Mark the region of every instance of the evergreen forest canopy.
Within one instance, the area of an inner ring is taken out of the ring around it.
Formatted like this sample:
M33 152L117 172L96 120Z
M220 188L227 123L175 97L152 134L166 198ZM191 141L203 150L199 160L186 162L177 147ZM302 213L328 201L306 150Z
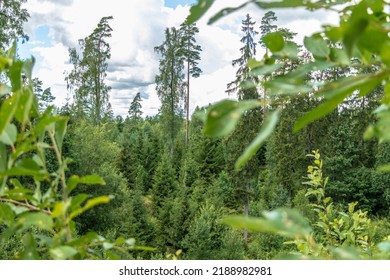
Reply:
M158 116L142 118L141 92L131 102L127 117L114 116L108 100L110 89L105 80L110 56L111 16L103 17L89 36L79 40L79 48L69 48L69 59L74 68L64 76L73 99L60 109L51 105L54 98L50 89L44 89L41 79L31 77L34 59L19 60L14 42L18 38L28 39L22 28L29 16L22 6L23 1L8 0L0 2L1 15L0 22L0 76L0 259L269 259L273 258L314 259L390 259L390 167L389 51L389 3L380 0L350 1L247 1L265 10L261 23L254 22L249 13L242 21L241 56L231 60L237 72L235 79L226 86L226 97L237 97L238 101L224 100L207 108L198 108L189 119L190 80L202 74L199 64L202 48L196 41L198 30L195 23L213 4L214 0L200 0L192 7L188 18L181 26L166 28L164 41L154 49L160 57L156 88L161 104ZM302 47L294 43L295 31L277 26L277 8L323 9L340 14L340 25L323 27L323 31L306 38ZM243 7L227 8L211 18L210 23ZM257 53L260 47L265 53L262 58Z

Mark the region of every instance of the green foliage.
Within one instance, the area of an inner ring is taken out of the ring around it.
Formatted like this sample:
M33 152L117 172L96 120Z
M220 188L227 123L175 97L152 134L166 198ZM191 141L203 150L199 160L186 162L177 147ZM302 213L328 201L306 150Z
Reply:
M29 39L27 35L23 30L23 26L27 21L29 17L29 13L23 6L28 0L8 0L6 1L1 1L0 6L1 13L0 18L0 49L4 50L11 46L12 42L21 39L23 43Z
M92 33L84 39L79 40L81 54L74 48L69 49L69 53L70 61L74 67L70 73L66 73L65 79L69 90L74 94L75 105L74 112L78 117L88 117L94 125L101 124L103 118L110 113L110 107L108 98L108 94L110 87L105 84L106 72L108 65L107 61L111 58L110 46L106 39L111 37L112 30L108 23L112 16L102 18Z
M371 239L376 229L370 226L371 220L367 217L367 213L360 210L355 210L356 202L348 203L348 212L336 211L334 205L331 201L331 198L325 195L325 190L328 182L328 178L323 179L322 174L322 162L318 151L312 152L314 153L307 155L314 158L314 165L309 165L308 170L307 181L303 183L309 187L306 192L306 196L314 198L314 203L311 205L318 214L318 221L314 224L321 230L320 237L324 243L334 247L345 246L356 246L361 248L366 253L371 255L371 249L372 245Z
M118 239L112 243L96 233L89 233L85 235L77 235L75 218L98 205L110 202L110 196L103 195L96 197L80 193L76 195L72 194L80 184L89 185L106 183L98 176L86 176L80 177L67 175L70 160L63 157L63 142L67 125L67 117L58 116L53 108L49 107L41 114L38 109L38 104L33 92L34 83L31 76L34 59L23 61L17 59L15 54L16 44L0 60L4 62L1 66L0 71L6 78L13 92L1 103L0 112L0 158L1 162L0 169L0 245L3 250L11 250L2 255L7 258L38 259L45 258L66 259L101 258L104 251L112 250L111 256L115 256L114 251L126 251L135 247L134 242L123 239ZM49 150L55 151L56 168L52 173L47 170L46 156ZM15 248L9 247L11 238L15 240ZM27 180L31 182L25 186L21 183Z

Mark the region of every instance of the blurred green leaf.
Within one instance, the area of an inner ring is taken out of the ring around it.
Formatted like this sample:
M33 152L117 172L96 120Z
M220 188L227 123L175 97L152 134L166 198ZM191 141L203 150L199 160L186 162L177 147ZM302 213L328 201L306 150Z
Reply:
M59 119L56 123L55 130L55 137L57 145L60 151L62 151L62 146L64 137L66 132L67 124L67 118L61 117L63 118Z
M384 77L384 75L371 76L369 75L360 75L356 76L352 76L339 79L337 81L326 84L320 91L324 95L327 100L323 103L313 110L307 113L296 122L294 127L294 131L298 131L308 124L326 115L335 109L344 99L350 95L356 90L360 90L360 94L366 94L372 90L379 85Z
M3 132L0 136L0 141L5 144L8 145L12 145L15 143L17 135L17 129L15 125L9 122Z
M280 110L275 110L277 111L272 112L266 119L265 123L263 124L259 133L256 137L246 149L236 162L235 164L235 168L236 170L240 170L255 154L264 143L267 138L271 135L278 122L280 114Z
M353 8L351 16L349 20L345 25L346 26L343 38L343 43L349 57L352 57L353 50L356 44L356 43L364 32L367 27L369 23L369 16L367 10L367 6L365 0L360 3Z
M304 44L307 50L310 51L315 58L326 58L328 57L330 53L330 49L327 43L322 37L316 36L313 36L309 37L305 37L304 40Z
M295 237L299 236L304 237L310 234L312 230L307 220L297 211L293 209L284 208L280 208L272 211L263 213L265 219L258 218L254 218L239 216L231 216L223 219L223 223L227 224L235 228L244 229L263 232L275 233L295 238Z
M285 44L283 36L281 32L273 32L266 34L263 39L263 41L267 48L272 52L278 52L282 50L284 48Z
M13 118L16 108L15 104L17 104L19 100L19 94L16 93L12 95L12 96L1 103L0 114L0 134L1 136L3 132L5 128L6 128Z
M279 51L275 51L273 54L277 56L282 58L297 59L298 57L298 45L294 42L286 41L282 49Z
M15 60L17 61L14 61L9 69L8 74L7 72L10 82L11 80L12 91L14 92L19 91L23 84L22 77L22 70L24 66L24 62L19 60Z
M58 260L63 260L70 259L75 256L78 252L75 248L68 246L61 246L50 250L50 254L53 259Z
M240 101L240 102L229 100L223 100L213 105L208 109L204 132L207 135L213 137L221 137L226 136L232 132L235 128L239 120L244 112L251 109L258 107L261 105L259 101L255 100Z
M72 219L77 216L85 212L95 206L101 204L105 204L109 202L110 201L110 197L106 196L102 196L94 198L88 200L84 206L78 209L77 209L70 213L69 218Z
M2 203L0 203L0 223L4 223L8 225L12 223L14 220L15 216L10 206L6 204Z
M21 92L19 101L17 105L17 108L15 112L15 118L21 123L26 123L29 118L31 108L33 103L33 99L34 95L33 95L32 91L26 88L22 88L24 89L19 92Z
M81 177L77 176L78 175L74 175L72 176L71 176L67 183L68 189L68 193L69 193L76 188L78 184L93 185L105 185L105 181L99 176L95 175L89 175Z
M32 234L28 233L24 235L23 239L22 237L22 242L24 246L24 248L22 254L22 259L27 260L35 260L40 259L37 250L37 244Z
M382 252L389 253L390 253L390 241L384 241L382 242L377 245L378 249L382 251Z
M27 229L31 227L32 226L36 226L41 229L50 231L53 227L53 220L48 215L41 213L26 213L21 216L18 220L18 224L22 226L22 228Z
M194 5L190 8L190 14L187 18L187 23L190 25L194 23L198 20L204 15L214 2L216 0L198 0L198 3Z
M231 7L225 8L220 11L216 14L211 17L208 22L208 24L212 24L214 23L221 18L230 14L240 9L241 9L246 6L249 2L250 1L248 1L237 7Z

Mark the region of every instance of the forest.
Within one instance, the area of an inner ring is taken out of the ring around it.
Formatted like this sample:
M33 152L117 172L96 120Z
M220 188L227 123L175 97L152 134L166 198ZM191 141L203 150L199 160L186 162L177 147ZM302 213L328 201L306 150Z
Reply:
M28 11L21 6L25 1L7 0L0 3L0 259L44 259L233 260L256 259L390 259L390 36L389 2L380 0L344 1L264 1L250 0L239 7L227 8L210 18L210 24L248 4L253 4L253 13L264 12L261 22L255 22L249 13L242 20L241 56L231 58L237 77L226 86L226 99L190 113L191 80L203 74L199 66L202 50L196 39L199 32L196 21L203 16L215 1L203 0L192 6L188 17L180 26L166 27L163 41L153 49L159 57L158 73L155 78L156 89L161 105L158 115L144 117L142 109L142 92L137 93L131 102L127 116L115 116L109 101L110 87L105 81L110 60L111 16L103 17L88 36L79 40L79 48L69 48L69 60L73 68L64 74L70 97L64 107L53 106L54 96L38 77L32 77L34 58L23 60L19 58L15 39L29 40L22 27L29 18ZM278 27L278 8L296 8L335 10L340 16L339 26L323 26L322 31L304 39L304 46L295 43L296 31Z

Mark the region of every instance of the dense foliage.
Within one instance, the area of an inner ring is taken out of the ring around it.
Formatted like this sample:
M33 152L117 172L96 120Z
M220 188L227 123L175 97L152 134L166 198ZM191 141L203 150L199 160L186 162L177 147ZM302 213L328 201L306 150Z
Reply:
M49 106L53 99L50 90L43 90L41 81L31 78L33 59L22 61L17 58L15 45L0 56L1 83L0 94L0 259L236 259L307 258L319 259L362 258L389 259L390 176L383 172L389 170L388 88L388 19L383 1L361 1L357 4L346 1L251 1L261 8L295 7L339 9L336 4L347 3L340 11L340 26L326 26L322 32L306 38L302 48L295 43L293 31L277 27L277 13L268 10L257 26L249 14L242 20L241 57L231 59L237 70L235 80L227 86L228 93L237 95L238 101L224 100L207 108L197 108L190 121L183 114L189 103L183 100L190 76L197 77L202 73L198 66L201 48L195 41L197 29L193 21L201 16L215 1L201 0L192 9L189 19L179 27L170 27L165 30L165 40L154 50L160 55L159 72L156 78L156 89L162 104L158 116L142 118L142 93L135 94L125 118L113 117L108 100L109 87L104 82L110 56L110 46L105 40L111 36L110 17L104 17L90 35L80 41L80 51L69 49L70 60L75 68L65 76L74 102L60 109ZM211 22L237 9L231 7L212 17ZM261 47L264 54L263 59L257 56Z

